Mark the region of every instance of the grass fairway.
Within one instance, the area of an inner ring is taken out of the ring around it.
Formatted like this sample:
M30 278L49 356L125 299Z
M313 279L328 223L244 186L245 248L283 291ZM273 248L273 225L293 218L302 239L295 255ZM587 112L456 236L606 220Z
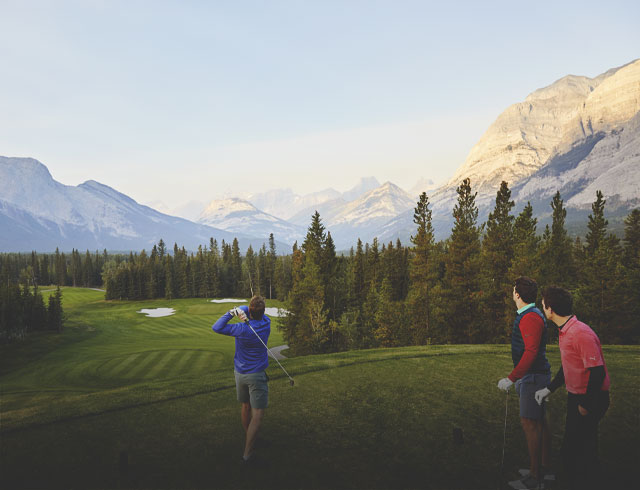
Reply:
M64 288L63 303L68 319L64 334L35 336L18 346L0 346L0 488L407 488L496 489L500 465L506 395L496 389L497 380L507 374L511 366L509 346L439 346L383 349L287 359L283 364L297 381L293 389L274 361L270 366L270 403L258 443L262 465L248 470L239 463L244 442L233 378L234 339L214 334L209 327L231 305L208 303L202 299L132 302L105 302L100 291ZM601 424L601 456L612 482L609 488L625 488L640 458L640 347L605 346L605 353L613 384L611 409ZM519 423L517 396L509 395L505 479L516 479L516 469L527 465L525 442ZM549 403L556 466L564 425L565 393L559 389ZM177 314L161 318L146 318L137 309L172 306ZM451 432L457 427L464 431L464 444L455 446ZM553 371L559 367L558 347L549 347ZM282 345L282 337L274 328L269 346ZM128 466L118 463L125 452Z

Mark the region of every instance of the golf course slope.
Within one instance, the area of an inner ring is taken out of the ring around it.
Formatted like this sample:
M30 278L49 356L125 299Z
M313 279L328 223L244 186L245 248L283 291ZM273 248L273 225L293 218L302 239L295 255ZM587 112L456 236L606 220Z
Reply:
M212 303L202 299L138 301L104 301L103 293L91 289L65 288L62 295L67 324L62 334L36 334L20 344L0 345L0 488L292 488L369 488L494 489L499 487L506 402L507 422L503 482L517 478L517 468L526 468L528 459L518 413L517 395L500 392L495 385L512 367L508 345L457 345L380 349L284 359L282 363L295 380L293 387L273 359L270 366L270 404L259 436L256 465L245 467L241 462L243 435L233 376L234 339L214 334L210 325L233 305ZM603 346L612 381L612 406L601 424L600 453L612 488L628 488L640 457L640 346ZM550 397L549 409L553 438L554 469L561 470L559 451L564 428L565 392L562 388ZM174 315L148 318L139 309L174 308ZM553 372L560 366L558 348L548 347ZM282 335L274 327L268 347L283 345ZM453 429L462 429L463 443L453 442ZM267 301L267 306L282 306L276 301Z

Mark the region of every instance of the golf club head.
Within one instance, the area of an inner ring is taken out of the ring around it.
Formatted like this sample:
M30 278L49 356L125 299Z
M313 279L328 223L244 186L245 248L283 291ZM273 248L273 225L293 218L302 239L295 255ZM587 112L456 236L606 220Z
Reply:
M294 380L292 379L291 378L289 382L290 386L294 386Z

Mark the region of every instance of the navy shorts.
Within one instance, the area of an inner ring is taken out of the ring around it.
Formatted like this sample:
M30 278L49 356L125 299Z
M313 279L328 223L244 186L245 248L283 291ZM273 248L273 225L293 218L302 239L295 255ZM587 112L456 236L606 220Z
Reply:
M528 374L515 382L515 389L519 396L520 404L520 418L526 418L540 420L544 418L544 407L539 405L534 398L535 392L548 386L551 381L551 373L547 374Z

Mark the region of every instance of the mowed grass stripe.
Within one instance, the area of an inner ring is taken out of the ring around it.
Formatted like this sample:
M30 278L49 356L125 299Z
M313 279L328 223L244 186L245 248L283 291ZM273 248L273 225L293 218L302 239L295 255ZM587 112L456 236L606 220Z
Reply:
M210 371L213 367L217 367L213 361L213 357L211 353L204 351L200 351L194 359L192 363L192 367L190 371L195 374L199 374L206 371Z
M167 379L175 377L180 375L181 366L184 361L184 357L191 355L192 351L177 350L173 351L171 356L166 359L164 364L161 368L157 373L157 379Z
M128 379L132 379L145 378L146 370L164 353L161 351L156 351L154 352L147 352L145 357L141 359L139 363L128 372L125 377Z
M162 353L162 357L158 360L148 372L144 374L143 378L148 379L159 378L158 374L162 371L171 360L174 359L178 352L174 350L175 351L166 351Z
M176 375L182 374L186 371L189 371L189 367L191 363L191 360L195 357L198 351L190 350L188 351L181 351L181 355L178 361L175 366L175 371Z
M191 318L185 317L174 322L169 328L173 329L174 331L178 331L182 334L192 333L194 330L198 330L200 325L198 321Z
M178 335L174 327L174 323L162 322L154 323L149 321L139 325L139 332L143 335L147 335L154 338L163 337L173 337Z
M114 377L120 377L124 375L129 370L129 366L137 360L143 353L137 353L128 356L127 358L121 359L119 364L115 366L111 371L110 375Z

